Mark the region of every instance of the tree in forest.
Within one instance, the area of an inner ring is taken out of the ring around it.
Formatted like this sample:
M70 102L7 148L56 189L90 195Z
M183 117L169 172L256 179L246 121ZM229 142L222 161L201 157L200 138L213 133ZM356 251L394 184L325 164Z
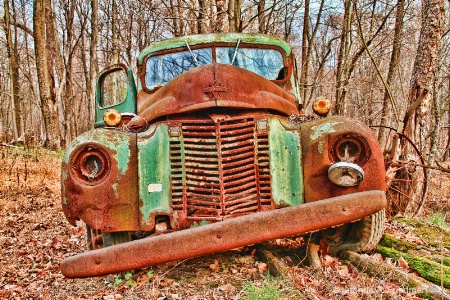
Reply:
M11 29L11 20L9 4L9 0L4 0L4 28L6 36L8 58L9 64L10 89L11 105L13 107L12 122L12 127L13 137L14 141L18 141L19 136L23 136L23 129L21 125L21 102L19 92L19 88L18 61L17 63L18 57L16 56L17 50L17 41L13 42L12 34ZM13 3L13 10L14 8L14 1Z
M51 65L49 62L49 50L46 48L48 35L46 23L46 10L51 9L46 0L36 0L34 3L34 11L33 15L34 21L34 35L36 62L36 66L39 84L39 91L41 102L41 106L46 136L43 145L50 149L56 150L60 148L60 136L59 119L57 111L56 100L55 95L53 91L54 83L52 82Z
M429 119L432 102L432 96L434 91L433 86L439 60L439 54L444 23L444 0L423 0L422 5L422 22L418 46L411 79L408 100L409 105L413 105L423 93L425 96L411 118L407 128L405 128L414 140L419 145L419 149L427 151L428 150L425 139L427 138L429 131Z
M422 0L422 21L418 47L411 79L408 100L410 107L418 107L409 119L405 118L405 126L404 130L412 139L416 144L421 152L430 154L431 146L435 141L430 140L431 118L431 113L433 95L436 93L435 86L435 80L439 59L441 41L444 25L444 0ZM418 208L414 208L416 204L417 193L415 193L409 204L407 211L415 209L415 213L419 213L423 207L423 202ZM426 176L427 181L431 174L429 169L427 169ZM415 179L415 173L411 175ZM408 153L405 153L407 158ZM433 130L440 130L436 128Z

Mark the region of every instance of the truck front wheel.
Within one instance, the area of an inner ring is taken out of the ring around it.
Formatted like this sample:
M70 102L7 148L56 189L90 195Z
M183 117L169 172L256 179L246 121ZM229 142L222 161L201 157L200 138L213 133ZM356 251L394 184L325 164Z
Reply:
M369 252L375 250L380 240L381 240L384 229L385 217L385 210L380 211L355 222L342 225L335 228L328 229L322 232L322 236L328 239L329 253L334 254L341 251L350 250L360 252Z

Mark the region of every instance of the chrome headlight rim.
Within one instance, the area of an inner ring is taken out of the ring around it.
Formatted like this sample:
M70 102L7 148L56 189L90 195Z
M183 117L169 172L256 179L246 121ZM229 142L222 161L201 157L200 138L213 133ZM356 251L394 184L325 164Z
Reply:
M339 186L346 187L350 187L359 185L363 181L364 177L364 172L362 168L356 164L348 162L338 162L331 165L328 170L328 177L330 181Z

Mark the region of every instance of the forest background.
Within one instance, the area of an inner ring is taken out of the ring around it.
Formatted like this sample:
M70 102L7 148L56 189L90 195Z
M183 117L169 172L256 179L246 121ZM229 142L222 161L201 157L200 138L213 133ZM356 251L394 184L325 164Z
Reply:
M450 114L449 88L450 84L449 1L439 0L410 1L350 0L335 1L327 0L196 0L134 1L128 0L92 1L42 0L3 0L0 7L0 85L0 142L7 144L20 143L41 145L52 150L64 149L74 137L93 127L93 114L96 77L100 70L111 64L122 62L135 69L136 58L141 50L155 41L185 35L214 32L259 32L281 37L292 45L299 67L300 101L307 113L316 97L325 96L333 102L333 113L357 118L370 125L383 125L398 129L408 108L422 96L423 100L411 119L406 132L429 162L444 161L449 158Z

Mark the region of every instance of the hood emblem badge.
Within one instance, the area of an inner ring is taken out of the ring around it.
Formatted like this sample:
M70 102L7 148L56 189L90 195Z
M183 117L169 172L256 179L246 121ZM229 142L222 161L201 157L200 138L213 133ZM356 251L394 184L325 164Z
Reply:
M221 83L215 80L212 83L203 89L203 92L209 96L210 98L214 98L216 99L220 97L221 93L225 93L227 92L227 88Z

